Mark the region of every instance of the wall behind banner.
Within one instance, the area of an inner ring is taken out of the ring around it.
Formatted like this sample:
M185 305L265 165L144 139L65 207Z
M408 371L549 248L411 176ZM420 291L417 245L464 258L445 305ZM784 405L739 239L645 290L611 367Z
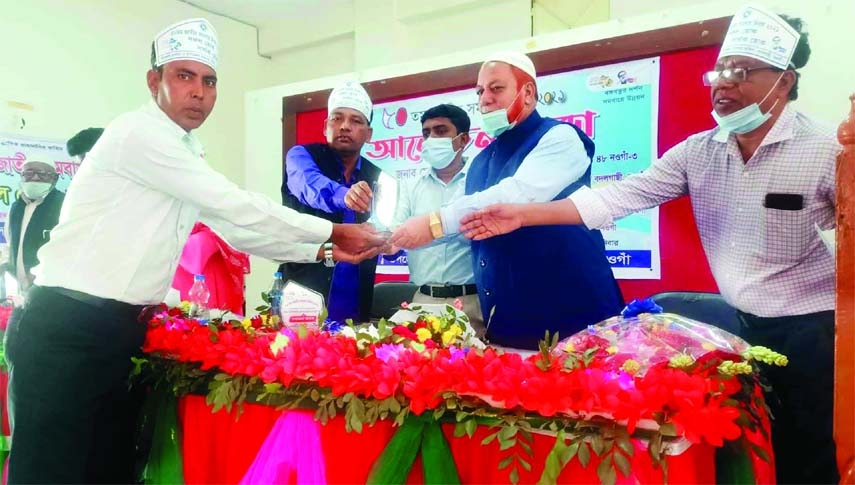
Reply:
M167 25L185 18L204 16L214 24L220 39L219 94L216 108L197 134L205 146L209 163L235 182L242 183L244 174L243 93L264 85L262 81L271 62L256 55L256 34L253 28L205 12L174 0L133 1L129 0L0 0L0 30L4 37L0 67L0 131L34 137L66 140L80 130L92 126L103 126L123 112L137 108L150 98L145 80L145 73L149 67L150 45L155 34ZM11 121L22 113L27 123L23 130Z
M714 63L718 48L706 48L661 55L660 74L658 152L659 156L691 134L714 127L710 114L709 91L700 83L701 75ZM617 280L626 300L648 296L661 291L718 291L710 271L697 231L688 198L684 197L661 206L659 235L660 239L661 280ZM323 142L322 127L327 113L323 110L298 113L296 130L297 143ZM378 275L378 281L393 280L406 280L406 276L394 275Z

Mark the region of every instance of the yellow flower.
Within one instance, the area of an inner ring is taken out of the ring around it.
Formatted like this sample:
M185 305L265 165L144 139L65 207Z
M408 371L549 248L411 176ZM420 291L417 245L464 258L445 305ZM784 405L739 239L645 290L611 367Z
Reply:
M456 339L456 338L463 333L461 327L454 325L442 333L442 343L447 346Z
M252 324L250 318L246 318L241 321L241 326L242 326L244 330L248 331L252 328Z
M430 326L434 332L439 332L443 323L441 321L437 316L431 315L427 317L427 320Z
M618 347L614 346L609 346L611 347L606 348L606 352L611 355L613 355L617 353L618 351Z
M716 348L714 345L709 342L704 341L701 345L704 350L710 351L714 351Z
M640 370L641 366L638 362L632 359L627 359L623 364L620 369L631 375L636 374Z
M432 335L430 331L426 328L420 328L415 332L419 342L423 343L424 342L430 339Z
M281 333L278 333L275 338L273 342L271 342L270 347L272 354L276 356L288 345L290 341L289 337Z
M786 356L763 346L750 346L743 356L748 359L751 359L771 365L782 366L782 367L788 365L788 360Z
M180 310L186 315L190 313L191 305L192 304L188 301L184 300L179 305Z
M669 366L675 368L686 368L691 366L694 362L694 360L691 356L684 353L680 353L669 360Z
M567 342L567 343L565 346L564 351L568 353L571 353L575 351L575 347L573 343L571 342Z
M745 362L735 362L728 360L721 362L717 369L720 374L734 376L732 375L745 374L749 374L753 372L753 368L749 363Z

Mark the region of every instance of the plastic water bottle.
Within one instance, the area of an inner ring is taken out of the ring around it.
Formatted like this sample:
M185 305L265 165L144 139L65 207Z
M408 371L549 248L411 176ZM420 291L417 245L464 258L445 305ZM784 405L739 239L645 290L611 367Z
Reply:
M195 319L204 325L208 322L210 315L208 307L208 303L210 296L210 292L206 285L204 275L194 275L194 283L191 288L188 295L190 303L190 317Z
M282 273L278 271L274 273L274 278L273 283L268 295L269 295L271 315L280 316L281 307L284 284Z

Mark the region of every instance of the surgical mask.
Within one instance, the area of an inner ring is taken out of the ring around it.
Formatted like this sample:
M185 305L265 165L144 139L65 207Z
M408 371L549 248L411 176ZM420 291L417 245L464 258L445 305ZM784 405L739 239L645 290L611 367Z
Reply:
M481 129L493 138L497 137L506 131L512 128L516 125L516 121L510 123L508 117L508 112L506 108L502 108L486 113L481 113ZM516 100L522 92L520 89L509 106L513 106Z
M759 107L771 93L783 75L783 71L779 77L764 97L759 103L754 103L737 111L724 116L718 115L714 109L712 112L712 116L720 128L724 131L729 133L742 134L748 133L756 129L772 117L771 112L780 100L776 100L767 113L762 113Z
M423 141L421 155L422 159L434 169L439 170L446 168L451 164L459 151L453 148L453 140L458 137L451 138L445 137L429 137Z
M22 190L24 194L28 199L35 200L42 198L52 189L53 184L45 182L26 181L22 183Z

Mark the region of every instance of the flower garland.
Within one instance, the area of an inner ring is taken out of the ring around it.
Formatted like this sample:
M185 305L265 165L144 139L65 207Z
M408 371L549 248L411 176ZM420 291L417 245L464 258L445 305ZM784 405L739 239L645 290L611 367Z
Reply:
M745 439L748 430L763 432L764 403L759 395L755 371L756 360L784 365L786 358L767 349L747 348L741 354L714 350L692 355L674 352L667 360L639 363L611 348L613 343L593 332L559 345L557 336L542 343L540 352L527 358L492 348L461 348L467 325L450 306L447 313L432 315L418 311L415 320L396 324L382 321L376 327L347 325L337 333L304 327L293 329L278 328L278 321L261 314L241 321L197 323L179 309L163 309L150 320L144 350L150 358L138 362L138 374L147 366L155 370L146 375L163 377L178 395L205 388L214 410L250 401L289 407L313 407L322 423L343 411L349 429L357 431L379 419L393 419L400 425L411 415L456 421L458 433L472 435L478 423L499 427L491 437L500 440L504 449L523 447L529 432L539 428L556 433L556 444L541 479L553 482L568 461L575 458L585 465L592 451L610 464L598 472L603 482L612 482L616 469L629 476L630 437L648 439L651 458L662 466L671 441L679 439L721 447L726 441L743 440L745 449L763 455L761 447ZM511 482L518 467L531 467L523 453L510 455Z

